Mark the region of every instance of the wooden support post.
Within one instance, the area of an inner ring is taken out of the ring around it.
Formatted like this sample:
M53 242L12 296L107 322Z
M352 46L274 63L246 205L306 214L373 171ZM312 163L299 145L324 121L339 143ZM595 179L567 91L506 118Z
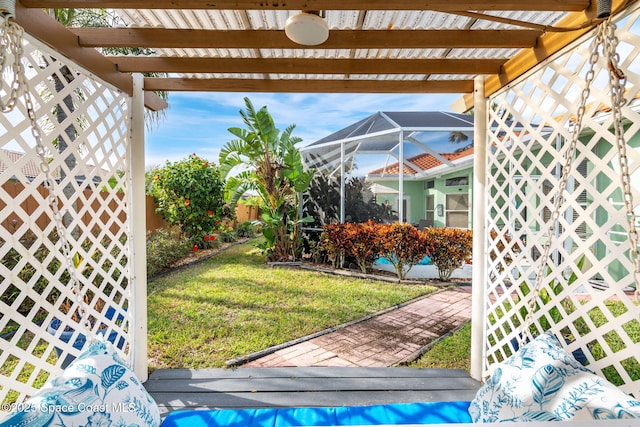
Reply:
M130 187L129 196L130 250L130 264L132 268L132 294L131 298L132 322L131 334L133 342L130 348L133 355L132 365L137 377L143 382L148 378L147 351L147 285L146 262L146 206L145 189L144 112L144 92L143 87L144 79L141 74L133 74L133 95L131 103L130 126L130 143L128 149L129 183Z
M474 98L474 169L473 192L473 239L472 308L471 360L470 373L473 379L482 380L485 355L485 331L486 321L485 317L486 267L487 262L486 251L486 182L487 124L489 119L484 89L484 77L477 77L475 81Z

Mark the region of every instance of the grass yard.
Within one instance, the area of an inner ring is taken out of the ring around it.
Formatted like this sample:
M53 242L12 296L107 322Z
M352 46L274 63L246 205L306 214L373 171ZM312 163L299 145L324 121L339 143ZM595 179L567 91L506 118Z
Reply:
M470 370L471 336L471 323L466 323L456 332L434 344L433 347L420 358L409 365L409 367L420 368L435 368L458 369Z
M337 325L432 292L436 288L426 285L398 284L344 277L287 268L271 268L265 264L265 259L254 245L258 241L251 241L232 247L197 265L156 279L149 283L148 296L148 327L150 368L192 368L223 367L225 361Z

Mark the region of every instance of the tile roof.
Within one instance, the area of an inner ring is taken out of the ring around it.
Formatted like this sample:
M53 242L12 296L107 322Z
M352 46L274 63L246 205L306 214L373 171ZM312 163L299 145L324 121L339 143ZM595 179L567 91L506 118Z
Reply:
M432 155L427 153L423 153L406 159L407 162L419 168L423 172L427 171L443 164L441 161ZM399 161L381 168L370 171L367 175L398 175L399 171ZM454 161L472 155L474 151L473 147L460 152L448 153L440 153L440 155L450 161ZM406 175L416 175L420 173L415 169L405 164L402 172Z
M22 158L26 154L5 149L0 149L0 174L6 172L9 168L3 160L5 159L9 162L16 164L20 163ZM41 173L39 166L34 160L28 160L21 165L20 169L22 173L27 179L31 179L37 176Z

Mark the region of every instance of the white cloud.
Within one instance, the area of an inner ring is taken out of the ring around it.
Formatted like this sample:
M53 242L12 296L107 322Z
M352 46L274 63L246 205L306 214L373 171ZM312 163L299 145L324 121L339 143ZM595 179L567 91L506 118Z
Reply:
M164 164L167 160L174 161L185 158L189 154L195 152L204 157L216 162L220 148L234 137L228 131L228 127L244 127L239 111L245 109L244 98L248 96L256 109L266 105L277 126L282 129L292 124L296 125L294 135L302 138L305 145L322 138L378 111L450 111L449 106L460 96L423 94L417 95L393 94L358 94L256 93L179 93L170 93L169 100L170 107L166 112L166 118L147 134L147 165Z

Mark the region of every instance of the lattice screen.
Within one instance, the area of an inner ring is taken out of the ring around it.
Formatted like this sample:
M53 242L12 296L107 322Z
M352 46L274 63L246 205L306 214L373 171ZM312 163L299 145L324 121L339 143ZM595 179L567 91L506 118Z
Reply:
M559 338L565 337L568 351L584 354L589 368L604 376L628 392L640 397L640 307L634 302L632 264L628 257L629 247L617 156L613 134L606 64L602 58L598 63L578 148L559 225L551 242L545 242L544 237L563 160L588 68L590 38L554 58L491 99L490 122L495 121L488 143L487 185L488 253L487 301L486 374L491 371L491 364L505 359L514 352L515 337L527 311L527 305L535 283L537 263L544 244L551 244L551 259L534 315L533 334L551 328ZM636 216L640 216L640 85L640 14L637 10L618 22L619 50L623 68L627 77L627 104L623 110Z
M83 297L89 303L94 332L103 333L127 354L129 350L128 321L130 304L125 162L128 140L128 97L102 84L30 41L25 44L24 62L51 169L57 182L56 191L83 289ZM44 383L49 376L57 373L79 350L73 347L83 332L76 323L76 304L47 201L34 140L23 103L10 114L0 114L0 279L0 400L4 405L21 401ZM6 76L4 76L0 96L7 98ZM70 333L70 337L62 338L63 332Z

